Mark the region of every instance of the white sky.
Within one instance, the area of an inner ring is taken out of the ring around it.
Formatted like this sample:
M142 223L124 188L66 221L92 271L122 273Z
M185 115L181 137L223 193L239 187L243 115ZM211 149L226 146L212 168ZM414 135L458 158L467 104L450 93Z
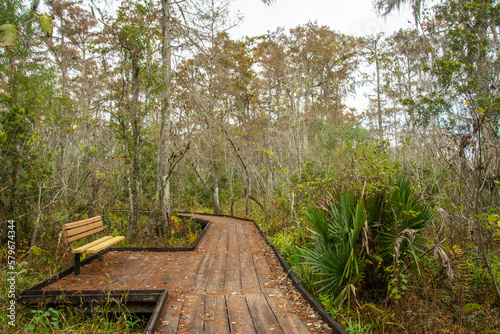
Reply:
M325 25L337 32L355 36L364 36L373 35L380 32L386 32L386 36L402 28L414 27L412 10L409 6L402 7L400 12L396 11L385 18L377 16L372 4L372 0L277 0L270 6L263 4L261 0L234 0L231 6L233 13L238 12L244 16L243 21L236 27L230 30L229 33L233 39L239 39L248 36L258 36L274 31L279 27L284 27L286 31L299 25L303 25L310 21L317 21L320 26ZM355 107L360 113L368 107L368 99L365 94L372 94L373 87L366 86L357 89L356 96L350 96L343 102L350 107Z
M400 13L396 12L385 18L378 17L373 9L372 0L277 0L270 6L264 5L261 0L234 0L231 6L235 13L239 11L244 17L244 21L239 26L234 28L229 32L232 37L236 39L246 36L255 36L262 35L279 27L283 27L287 30L305 24L309 21L317 21L319 25L326 25L337 32L357 36L365 36L375 34L382 31L391 32L403 28L413 26L412 14L409 6L403 7Z

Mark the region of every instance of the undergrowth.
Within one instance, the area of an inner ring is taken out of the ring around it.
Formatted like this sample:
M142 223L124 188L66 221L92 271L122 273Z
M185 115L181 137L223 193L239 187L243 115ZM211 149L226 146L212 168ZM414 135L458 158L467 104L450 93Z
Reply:
M142 333L148 321L128 312L123 306L119 313L111 313L110 309L110 305L105 305L87 314L83 313L79 309L67 307L54 309L41 306L36 309L31 309L23 306L17 309L15 322L14 326L9 325L3 308L1 312L0 332L5 333L102 333Z
M347 333L500 333L500 302L495 293L493 281L477 247L466 238L456 238L451 241L444 233L443 242L436 245L433 235L433 229L439 221L434 220L431 226L408 240L407 247L418 244L418 250L414 254L407 249L405 258L400 254L384 259L383 255L377 255L376 234L365 229L370 223L369 215L359 219L360 223L368 222L359 234L365 233L368 239L362 239L348 247L361 247L356 250L357 262L348 268L354 276L339 278L337 287L331 284L328 289L323 288L332 274L321 276L328 266L313 260L321 258L321 253L311 252L315 244L310 241L322 234L331 235L338 226L332 225L322 232L304 218L270 235L270 240L280 251L295 274ZM493 273L500 277L500 258L497 251L489 256ZM401 245L392 242L378 249L388 256L389 252L402 251ZM492 235L491 243L498 246L496 220L490 215ZM355 215L356 207L355 202L349 204L352 208L343 212ZM418 211L409 214L401 212L411 219L418 215ZM378 229L383 220L376 218L374 227ZM350 299L338 298L342 293L350 295ZM391 207L389 199L383 202L385 208ZM394 234L393 239L401 243L403 239ZM277 231L272 226L268 226L266 231ZM354 270L354 265L359 266L358 274ZM316 265L321 265L321 271L317 271ZM328 205L320 205L325 210ZM346 271L342 269L341 274L345 275Z

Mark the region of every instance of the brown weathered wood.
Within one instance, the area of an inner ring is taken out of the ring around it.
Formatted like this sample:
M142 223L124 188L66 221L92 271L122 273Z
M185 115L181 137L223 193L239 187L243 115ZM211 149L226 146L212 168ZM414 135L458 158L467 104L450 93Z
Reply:
M213 264L211 270L206 289L207 293L220 293L224 290L224 286L226 274L227 253L221 254L220 253L215 255Z
M221 251L226 251L228 250L228 246L229 234L226 228L221 231L221 235L218 244L218 250Z
M191 291L204 292L206 288L212 265L214 257L209 254L207 254L201 262L194 276L191 286Z
M167 303L164 308L162 316L161 315L159 326L157 326L157 333L162 334L173 334L177 333L178 326L180 321L183 304L183 301L178 300L178 296L169 295L167 299Z
M133 302L140 303L156 304L164 291L160 290L146 290L138 291L134 290L130 291L115 290L117 291L95 290L80 291L78 290L68 290L64 291L32 291L24 293L20 296L22 301L27 304L50 303L55 303L59 304L70 303L76 304L81 303L88 303L97 302L102 303L112 299L116 302L127 303Z
M206 242L199 245L199 250L201 251L210 252L214 251L214 241L215 243L217 239L218 241L219 234L219 230L215 224L211 224L209 228L206 233L206 237L210 240L210 242Z
M255 266L253 262L252 255L253 254L244 252L240 254L241 268L241 282L243 290L247 292L260 292L260 286L258 278L255 270Z
M265 253L258 253L253 255L253 260L256 269L256 273L260 287L262 292L278 292L280 288L271 286L270 278L272 275L269 265L265 257Z
M205 314L204 312L205 296L201 295L189 295L191 296L186 296L184 301L181 320L178 329L178 333L203 333L204 328L204 324Z
M130 288L134 290L138 289L151 288L152 286L148 287L138 282L141 272L140 270L144 267L148 258L141 258L141 263L135 266L131 266L132 263L137 263L138 257L136 254L130 253L123 253L126 254L123 258L123 265L115 267L108 271L106 271L106 276L107 280L111 281L113 285L120 286L125 286ZM96 263L96 267L103 268L103 263ZM105 260L104 265L109 265L109 261L106 257ZM107 253L108 257L111 254Z
M164 307L168 296L168 292L165 290L160 297L153 311L150 321L149 321L145 331L144 334L154 334L158 324L161 314L162 311Z
M238 248L241 250L248 250L249 248L248 237L245 226L239 225L237 226L238 244Z
M205 322L204 333L211 334L228 334L231 332L229 330L228 317L226 309L226 303L224 295L207 295L205 298Z
M146 286L147 287L144 282L144 279L152 275L158 263L157 258L156 260L157 256L153 253L149 253L143 260L144 260L145 265L141 266L140 270L136 272L137 277L133 279L133 281L134 289L137 289L142 286L142 287Z
M213 238L213 242L211 242L208 248L211 252L216 252L221 250L220 245L220 240L222 237L222 228L220 225L216 225L213 232L214 234Z
M238 250L238 238L236 226L235 224L229 224L228 229L228 245L227 247L228 251L235 252L239 251Z
M143 285L150 281L154 281L155 279L162 278L166 278L170 276L170 271L175 268L169 268L168 263L161 260L159 255L156 254L152 257L155 258L151 261L149 267L151 271L144 273L143 277L138 279Z
M256 333L252 318L250 313L248 307L246 300L244 296L236 295L226 295L226 300L228 316L229 324L231 329L231 333L252 334Z
M273 312L264 295L260 294L248 294L246 298L248 306L255 328L257 334L264 333L279 333L283 334L283 331L279 325L275 316Z
M232 252L228 254L227 259L226 271L224 289L228 294L239 292L242 290L241 281L240 255L240 253L236 252Z
M272 296L272 297L267 296L266 298L284 333L297 334L306 334L310 333L307 327L298 315L294 314L291 306L287 302L284 298Z

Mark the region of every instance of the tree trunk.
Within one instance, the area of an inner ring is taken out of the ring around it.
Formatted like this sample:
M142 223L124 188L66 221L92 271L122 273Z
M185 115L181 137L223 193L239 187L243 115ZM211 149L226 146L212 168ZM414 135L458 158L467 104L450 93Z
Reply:
M140 172L140 130L138 110L139 82L139 60L137 56L132 56L132 101L130 113L132 120L132 134L133 136L130 143L130 151L132 154L132 175L130 183L130 194L131 198L130 203L131 207L130 220L127 236L129 237L136 234L137 229L139 198Z
M164 86L161 98L162 103L161 112L161 119L159 139L158 158L158 172L159 174L157 192L158 190L158 197L160 201L162 225L164 234L168 231L171 218L171 207L170 184L169 178L170 168L168 158L168 141L166 137L169 131L170 117L171 74L171 41L170 0L162 0L162 31L163 35L162 50L162 61L165 68L162 78Z
M219 197L219 184L218 175L217 164L216 160L213 160L213 184L214 182L213 189L213 206L214 214L216 215L220 215L221 213Z
M100 183L100 179L97 175L93 174L93 179L91 182L90 196L88 204L88 217L90 218L95 216L96 208L96 202L99 188L101 181Z
M230 191L230 215L233 216L234 216L234 204L235 202L233 190L234 182L233 178L234 176L233 169L233 165L231 161L229 168L229 179L230 185L229 183Z
M30 249L27 261L27 270L29 270L31 265L33 252L33 248L35 245L37 235L42 215L41 201L42 195L42 188L40 185L39 187L38 201L37 210L37 216L33 233L31 242Z
M182 159L180 169L178 182L177 191L177 211L179 211L179 213L182 209L182 195L183 183L184 165L185 161L186 160Z
M379 134L379 138L382 142L383 138L383 134L382 113L381 102L380 81L380 70L378 52L377 48L378 38L375 44L375 59L376 69L377 91L377 108L378 122Z

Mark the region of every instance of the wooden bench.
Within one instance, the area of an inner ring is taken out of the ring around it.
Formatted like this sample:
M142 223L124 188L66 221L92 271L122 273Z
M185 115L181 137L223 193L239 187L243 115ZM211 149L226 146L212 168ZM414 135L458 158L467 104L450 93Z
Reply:
M72 242L97 233L103 231L103 224L101 216L97 216L92 218L76 222L64 224L62 227L63 231L64 243L69 244ZM126 239L122 236L106 236L71 250L74 255L74 272L75 276L78 276L80 272L80 257L82 253L96 254L112 245Z

